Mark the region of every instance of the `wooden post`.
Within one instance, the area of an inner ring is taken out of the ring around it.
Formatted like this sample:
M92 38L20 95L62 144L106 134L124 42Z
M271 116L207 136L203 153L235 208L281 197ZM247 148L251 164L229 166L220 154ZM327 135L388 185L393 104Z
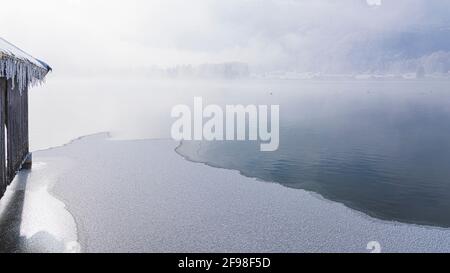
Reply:
M5 78L0 78L0 199L6 190L7 184L6 161L5 133L6 109L6 102L7 82Z
M20 169L32 169L32 156L29 152L29 141L28 107L28 87L26 87L20 92L20 111L19 115L20 119L20 155L22 159Z

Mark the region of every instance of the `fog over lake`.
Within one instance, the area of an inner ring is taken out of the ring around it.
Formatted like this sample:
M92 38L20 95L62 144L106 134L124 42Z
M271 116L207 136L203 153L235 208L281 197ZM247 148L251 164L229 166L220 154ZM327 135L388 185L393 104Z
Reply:
M68 248L84 251L219 251L223 249L235 251L363 251L372 234L378 236L388 251L447 251L450 225L450 41L450 1L442 0L281 0L184 1L180 0L123 1L81 0L17 0L3 3L0 36L49 64L53 68L44 85L29 90L29 121L30 149L36 157L33 171L20 173L2 201L16 209L4 215L6 205L0 206L0 227L8 231L0 235L9 239L0 249L21 247L42 230L52 230L53 251ZM193 106L195 96L203 99L204 105L280 105L280 129L279 150L262 153L258 142L172 141L170 132L175 119L170 116L173 106L181 104ZM221 245L213 245L209 239L221 236ZM135 200L139 207L134 214L116 212L133 210ZM150 198L157 191L159 198Z

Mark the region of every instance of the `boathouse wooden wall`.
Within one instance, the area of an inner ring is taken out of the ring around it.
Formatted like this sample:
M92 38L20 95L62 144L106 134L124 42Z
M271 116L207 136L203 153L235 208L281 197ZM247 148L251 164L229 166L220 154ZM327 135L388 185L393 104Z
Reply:
M0 78L0 198L2 197L7 187L13 180L16 174L23 166L32 164L26 160L30 158L29 151L28 126L28 89L20 91L17 84L13 85L12 81L4 78Z

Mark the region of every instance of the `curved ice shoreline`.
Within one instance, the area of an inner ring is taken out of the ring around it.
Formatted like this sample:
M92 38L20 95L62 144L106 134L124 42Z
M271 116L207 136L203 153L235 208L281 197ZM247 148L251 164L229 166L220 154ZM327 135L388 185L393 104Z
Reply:
M274 183L262 183L241 175L237 171L213 168L201 163L194 163L183 158L174 151L179 144L171 140L111 140L107 134L99 134L78 139L67 145L33 153L35 162L45 162L47 175L58 175L52 191L59 200L64 200L67 208L75 218L78 225L78 235L83 251L90 252L368 252L366 245L372 241L380 242L383 252L450 252L450 230L389 222L374 219L337 203L326 200L306 191L286 188ZM67 162L66 168L55 168L57 162ZM29 178L27 184L34 183Z
M424 227L436 229L449 230L448 228L434 225L420 224L412 222L404 222L395 220L385 219L369 214L362 210L348 206L345 203L325 197L318 192L308 190L300 188L289 187L283 184L278 181L272 180L267 180L257 177L245 174L244 172L238 169L225 167L200 159L200 152L202 148L202 143L197 143L198 147L192 152L196 154L197 158L196 160L189 152L182 151L183 145L183 141L180 141L176 148L174 149L176 153L182 157L186 160L195 163L199 163L209 167L227 170L236 171L242 176L255 180L268 183L273 183L291 189L303 191L321 200L342 205L354 212L359 214L363 217L387 223L415 226L420 227Z

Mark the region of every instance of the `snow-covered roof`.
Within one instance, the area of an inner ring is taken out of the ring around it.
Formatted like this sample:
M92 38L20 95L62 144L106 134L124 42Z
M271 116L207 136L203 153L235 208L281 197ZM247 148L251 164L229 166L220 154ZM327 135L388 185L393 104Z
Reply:
M0 77L4 77L8 79L12 79L13 84L18 83L20 91L29 85L33 86L42 82L49 71L51 71L51 67L44 62L37 59L13 45L7 41L0 37Z

